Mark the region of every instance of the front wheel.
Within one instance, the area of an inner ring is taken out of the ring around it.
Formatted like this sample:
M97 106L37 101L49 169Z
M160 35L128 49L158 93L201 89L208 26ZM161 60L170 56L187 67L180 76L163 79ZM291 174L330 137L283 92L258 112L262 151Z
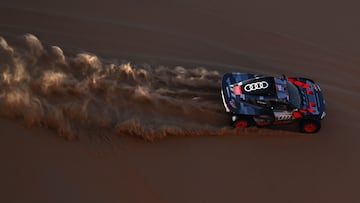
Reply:
M315 133L319 131L321 127L321 125L320 121L312 120L302 120L300 123L300 132L307 133Z

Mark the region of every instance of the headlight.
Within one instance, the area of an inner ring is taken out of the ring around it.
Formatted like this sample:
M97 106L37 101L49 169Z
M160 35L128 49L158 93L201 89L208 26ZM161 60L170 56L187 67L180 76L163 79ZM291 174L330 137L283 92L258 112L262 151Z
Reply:
M323 112L321 116L321 120L322 119L326 116L326 112Z

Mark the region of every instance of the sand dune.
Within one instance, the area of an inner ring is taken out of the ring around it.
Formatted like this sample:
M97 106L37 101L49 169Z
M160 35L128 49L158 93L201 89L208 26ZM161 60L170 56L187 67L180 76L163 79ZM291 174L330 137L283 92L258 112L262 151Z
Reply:
M27 1L23 0L5 1L0 6L0 119L1 189L0 202L262 202L266 201L289 202L358 202L357 185L359 178L359 136L358 113L360 98L358 79L360 75L357 2L334 4L326 1L292 2L277 0L271 2L226 0L221 2L197 0L189 1L121 1L105 0L100 2L78 1L49 2L42 0ZM312 137L283 129L263 129L233 130L228 127L219 95L219 80L224 72L241 71L279 75L284 74L314 78L322 87L327 103L328 115L320 132ZM152 144L131 138L135 136L151 140L167 137ZM74 141L66 142L56 134Z

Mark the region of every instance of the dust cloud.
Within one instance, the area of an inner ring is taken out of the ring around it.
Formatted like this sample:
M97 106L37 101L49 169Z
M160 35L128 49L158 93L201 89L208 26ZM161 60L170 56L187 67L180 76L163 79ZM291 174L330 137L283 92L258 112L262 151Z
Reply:
M105 62L95 55L90 53L79 53L73 56L66 56L61 48L57 46L44 46L38 38L30 33L21 37L20 42L16 47L8 44L5 38L0 37L0 116L17 120L29 127L41 127L53 129L61 136L70 140L76 139L80 135L96 132L110 132L119 136L129 135L150 140L167 136L221 135L236 133L231 129L227 129L227 117L224 113L219 92L221 76L218 72L202 68L188 69L180 66L171 68L163 66L153 67L147 64L140 65L127 63L114 64Z

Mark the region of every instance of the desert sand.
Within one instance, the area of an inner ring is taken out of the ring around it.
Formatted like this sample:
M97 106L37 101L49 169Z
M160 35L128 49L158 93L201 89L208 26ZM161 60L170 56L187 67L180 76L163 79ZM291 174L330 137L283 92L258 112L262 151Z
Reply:
M3 0L0 5L0 137L0 202L207 202L359 202L360 160L359 115L360 87L358 83L360 76L360 27L357 1L333 3L324 0L312 1L239 1L171 0L138 1L122 0L85 1ZM327 104L327 115L320 132L314 135L304 135L287 128L234 130L228 127L219 92L221 75L231 71L309 77L318 82L322 88Z

